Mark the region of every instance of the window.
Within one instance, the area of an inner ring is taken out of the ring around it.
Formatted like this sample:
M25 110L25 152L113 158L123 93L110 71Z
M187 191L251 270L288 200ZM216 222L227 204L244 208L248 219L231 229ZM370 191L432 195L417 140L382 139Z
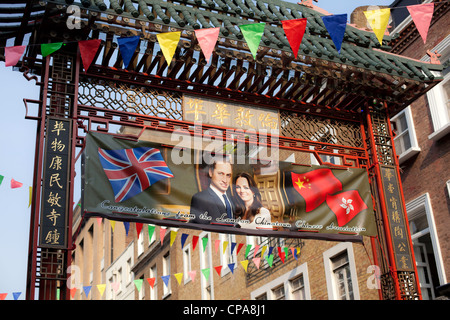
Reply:
M419 148L416 135L410 106L406 108L391 119L391 123L392 123L395 134L394 142L397 155L399 156L399 164L407 160L419 152L420 152L420 148Z
M354 299L352 286L352 282L349 265L347 252L346 251L331 259L334 285L336 297L340 300L352 300Z
M171 274L170 267L170 256L169 251L163 258L163 275L169 275ZM167 297L167 296L171 294L171 283L169 280L168 285L163 284L163 299Z
M444 66L444 70L442 72L443 80L427 93L427 99L429 104L433 125L434 132L427 137L430 139L437 140L443 137L450 132L450 63L449 65L450 57L450 35L440 42L437 46L429 51L436 52L441 55L439 59ZM430 59L428 55L422 58L423 61L429 61Z
M275 279L265 284L251 292L251 299L258 300L307 300L311 299L308 275L307 263L305 263L295 268Z
M417 271L421 288L422 296L424 300L433 299L436 297L434 288L438 286L446 283L443 261L440 250L439 240L437 236L434 221L430 198L428 193L427 193L407 203L406 207L409 223Z
M327 286L328 296L330 300L350 300L359 299L359 291L356 271L356 267L354 259L353 248L351 243L343 242L323 252L325 271Z
M192 244L187 244L183 249L183 266L184 282L185 284L192 280L191 279L190 275L189 277L189 272L192 271L191 266L191 249L190 245Z
M236 238L235 235L229 234L219 234L219 238L220 242L224 246L218 248L218 252L220 253L220 264L224 266L224 267L221 272L222 277L229 273L231 271L228 267L228 265L232 263L236 263L236 250L233 251L233 254L231 254L231 243L236 242Z
M137 253L139 257L144 251L144 234L143 229L142 229L139 234L138 237Z

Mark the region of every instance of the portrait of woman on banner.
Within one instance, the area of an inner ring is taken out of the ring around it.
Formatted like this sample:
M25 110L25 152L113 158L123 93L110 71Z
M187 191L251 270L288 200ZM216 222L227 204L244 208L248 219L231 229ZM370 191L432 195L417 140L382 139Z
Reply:
M261 194L252 176L244 172L234 177L233 182L233 190L235 206L235 218L242 221L240 224L241 228L264 230L273 230L271 223L271 215L269 210L262 205Z

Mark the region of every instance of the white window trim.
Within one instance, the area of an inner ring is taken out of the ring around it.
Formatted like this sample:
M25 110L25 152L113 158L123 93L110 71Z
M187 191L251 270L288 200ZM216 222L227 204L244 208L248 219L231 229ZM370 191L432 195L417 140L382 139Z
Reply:
M235 235L231 234L230 235L226 234L219 234L220 244L221 244L218 249L218 251L220 259L220 263L223 267L221 271L221 277L223 277L230 273L231 271L228 266L228 262L226 260L225 262L225 257L229 254L233 257L233 262L235 263L237 262L236 249L235 251L234 249L232 254L230 254L231 246L232 242L236 243L236 240ZM224 241L228 241L228 242L225 255L223 252L223 245ZM231 239L230 241L228 240Z
M393 117L391 118L391 122L395 122L400 116L404 115L407 123L408 130L411 147L400 154L398 154L399 158L399 162L400 164L404 162L412 157L421 151L421 150L418 144L417 137L415 130L411 109L411 106L409 106L403 110ZM394 141L398 138L396 137Z
M430 198L429 193L426 193L407 203L406 206L408 220L413 220L423 206L425 209L429 231L434 253L436 264L440 285L447 283L446 275L439 242L439 239L437 235L433 212ZM419 234L415 238L412 234L412 242Z
M353 248L352 244L348 242L343 242L323 252L323 256L328 296L329 300L337 300L338 298L336 295L336 289L335 282L333 278L333 272L332 263L331 259L344 251L347 251L348 258L351 275L352 285L354 300L360 300L359 288L355 262Z
M427 98L430 109L434 132L428 136L429 139L436 141L450 133L450 117L447 111L446 107L442 107L441 105L444 99L441 87L442 88L443 83L450 80L450 74L446 74L448 75L437 85L432 89L427 92ZM432 52L436 52L442 55L446 55L450 49L450 35L449 35L430 51ZM421 61L429 62L431 58L427 55L422 57Z
M207 297L205 291L208 284L205 279L201 271L202 269L209 268L211 269L209 279L208 281L211 289L210 296L210 300L214 300L214 286L212 264L212 253L211 236L211 232L202 232L199 236L199 242L200 248L199 252L200 258L200 270L199 274L201 282L201 296L202 300L207 300ZM203 247L202 240L205 236L208 237L207 247L206 247L204 252ZM207 258L208 256L208 261L204 261L206 260L204 256L206 252L208 253Z
M301 265L295 268L275 279L263 285L255 290L251 292L251 299L254 300L265 293L268 300L274 300L272 289L284 284L285 290L285 300L291 300L291 287L290 280L291 280L302 274L304 283L305 292L305 296L306 300L311 300L310 285L308 272L307 261Z
M191 250L191 243L190 243L186 245L185 245L182 250L183 252L183 264L184 280L184 284L186 284L192 281L190 276L188 272L192 271L192 267ZM186 254L188 258L188 261L185 260Z
M448 192L448 195L450 199L450 181L449 179L446 183L447 188Z

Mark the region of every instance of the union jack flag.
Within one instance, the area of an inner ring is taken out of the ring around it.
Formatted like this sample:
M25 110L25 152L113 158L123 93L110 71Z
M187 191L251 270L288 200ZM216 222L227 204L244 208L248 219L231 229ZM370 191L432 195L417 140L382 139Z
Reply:
M138 147L130 149L108 150L98 148L100 162L111 184L115 197L115 202L122 202L139 194L156 182L162 179L174 177L172 173L165 162L159 150L154 148L144 147Z

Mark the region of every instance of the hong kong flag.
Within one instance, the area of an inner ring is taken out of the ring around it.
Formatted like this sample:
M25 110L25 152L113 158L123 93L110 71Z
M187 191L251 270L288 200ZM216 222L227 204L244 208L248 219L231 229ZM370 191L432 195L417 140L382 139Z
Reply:
M362 211L368 208L360 196L357 190L350 190L338 194L332 195L327 195L326 199L326 203L334 213L336 215L338 224L341 227L346 224Z
M304 199L306 204L306 212L309 212L315 209L325 201L328 194L332 194L342 190L342 183L334 175L330 169L317 169L315 170L301 174L291 172L292 182L295 189Z

